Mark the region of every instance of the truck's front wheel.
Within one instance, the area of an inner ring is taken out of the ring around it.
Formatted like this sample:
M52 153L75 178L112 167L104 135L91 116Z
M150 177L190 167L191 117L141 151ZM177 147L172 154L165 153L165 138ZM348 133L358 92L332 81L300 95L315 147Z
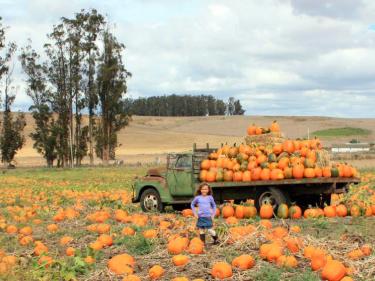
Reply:
M159 193L155 190L153 189L146 189L142 194L140 199L140 203L141 207L144 212L159 212L163 211L163 204L160 197Z
M276 188L270 187L271 188L262 189L258 190L255 202L256 206L257 209L260 210L260 207L264 204L268 204L272 205L275 211L276 211L279 205L284 203L288 205L290 205L290 201L289 196L287 193L280 190Z

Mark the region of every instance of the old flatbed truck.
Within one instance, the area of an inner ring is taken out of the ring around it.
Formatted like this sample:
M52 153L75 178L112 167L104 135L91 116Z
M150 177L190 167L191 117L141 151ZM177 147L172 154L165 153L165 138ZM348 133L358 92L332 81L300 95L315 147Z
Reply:
M288 179L273 181L225 182L214 182L210 183L213 190L213 195L216 202L222 204L224 201L233 200L236 204L251 198L255 200L255 204L258 210L261 205L265 203L270 203L276 209L279 204L284 203L290 205L293 201L303 208L305 208L309 205L316 206L322 206L330 203L331 193L342 193L346 192L350 184L360 182L359 178L337 178L320 178ZM136 178L133 184L133 194L132 203L140 202L141 207L144 212L163 211L165 206L171 206L176 210L180 210L187 207L194 195L196 189L200 182L199 177L201 161L207 158L209 154L217 149L210 149L208 143L204 149L197 149L195 143L192 152L173 154L167 154L167 164L165 168L161 168L149 169L145 176Z

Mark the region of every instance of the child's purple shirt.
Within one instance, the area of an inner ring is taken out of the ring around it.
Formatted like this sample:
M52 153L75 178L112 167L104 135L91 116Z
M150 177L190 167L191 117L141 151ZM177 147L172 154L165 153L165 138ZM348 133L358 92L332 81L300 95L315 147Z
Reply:
M216 210L216 205L214 199L211 195L204 196L200 195L199 195L195 197L191 203L191 208L194 214L196 215L195 205L199 206L198 207L198 217L211 217L215 214Z

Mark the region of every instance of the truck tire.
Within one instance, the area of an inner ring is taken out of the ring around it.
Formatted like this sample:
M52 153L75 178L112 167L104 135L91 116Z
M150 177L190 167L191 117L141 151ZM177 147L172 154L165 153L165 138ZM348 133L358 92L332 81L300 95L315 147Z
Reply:
M262 204L271 204L273 207L275 211L276 211L279 205L284 203L288 205L289 206L291 202L290 201L289 195L288 193L284 191L284 192L277 188L271 187L263 189L261 189L257 190L256 195L255 204L258 211L259 211Z
M149 188L142 192L140 199L140 203L141 207L144 212L162 212L164 208L164 207L159 194L155 189Z

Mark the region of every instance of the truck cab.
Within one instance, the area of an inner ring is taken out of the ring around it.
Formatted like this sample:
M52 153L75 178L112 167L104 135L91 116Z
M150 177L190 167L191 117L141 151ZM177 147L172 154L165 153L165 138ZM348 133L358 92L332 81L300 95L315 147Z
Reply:
M148 170L145 176L136 178L133 187L133 202L140 202L142 210L147 212L154 211L162 211L166 205L171 205L176 209L180 209L186 206L191 200L195 191L195 187L193 182L194 176L192 167L193 161L193 153L186 152L188 153L170 154L167 155L167 164L165 168L153 168Z

